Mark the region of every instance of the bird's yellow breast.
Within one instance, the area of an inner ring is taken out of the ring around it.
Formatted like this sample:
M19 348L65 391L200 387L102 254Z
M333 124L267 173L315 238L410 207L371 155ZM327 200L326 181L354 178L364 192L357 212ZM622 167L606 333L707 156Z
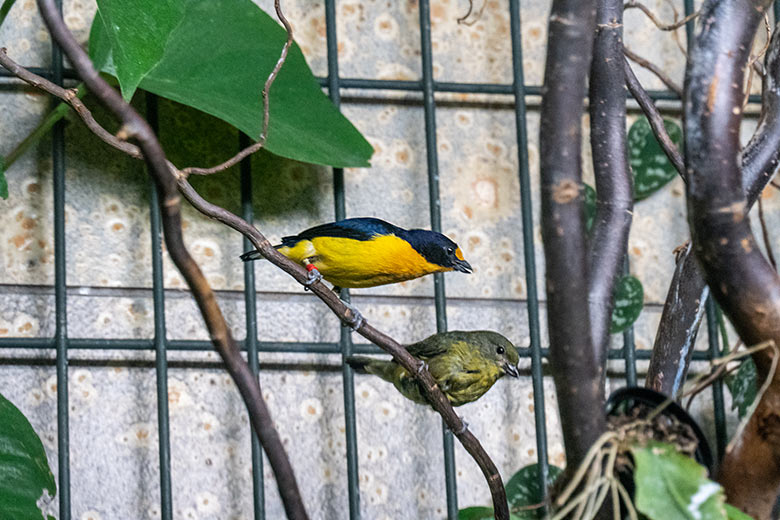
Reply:
M292 247L283 247L278 250L289 258L301 264L312 263L321 273L326 280L339 287L352 288L370 287L409 280L435 272L453 270L429 262L406 241L394 235L384 235L365 241L336 237L316 237L310 240L301 240Z

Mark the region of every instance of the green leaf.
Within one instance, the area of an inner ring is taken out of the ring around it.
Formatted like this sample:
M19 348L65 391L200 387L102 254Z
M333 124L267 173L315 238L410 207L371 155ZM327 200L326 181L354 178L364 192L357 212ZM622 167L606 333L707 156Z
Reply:
M0 198L7 199L9 195L7 181L5 175L6 168L5 163L5 157L0 156Z
M635 507L651 520L685 519L692 520L727 520L724 495L722 487L706 477L706 469L692 459L677 452L671 445L660 443L651 443L643 447L636 446L631 449L635 464L634 478L635 482Z
M50 498L56 494L55 479L49 467L45 451L41 441L24 415L9 401L0 394L0 510L4 518L23 519L42 519L42 512L36 504L47 491Z
M485 520L494 518L493 510L491 507L476 506L458 510L458 520Z
M725 378L725 382L732 396L732 410L737 409L740 420L747 414L749 408L755 400L758 390L756 367L751 357L746 357L742 361L736 373L730 375Z
M634 175L634 198L638 201L646 198L669 182L677 175L677 171L666 156L652 131L650 124L644 116L634 122L629 130L627 139L630 165ZM672 141L679 147L682 141L682 130L674 121L664 120L664 126Z
M255 139L259 138L262 128L263 112L261 94L266 79L276 63L286 38L285 30L250 0L199 1L195 0L168 0L166 7L157 8L166 15L160 20L151 15L143 17L143 23L135 19L150 6L162 3L157 0L130 2L114 0L98 0L99 9L90 34L90 55L102 71L118 77L126 98L136 86L162 96L198 109L226 121ZM266 149L275 154L300 161L341 167L368 167L373 148L352 124L343 116L323 93L297 45L293 43L287 59L270 91L270 121ZM156 42L150 50L143 47L151 36ZM125 24L110 31L109 24Z
M727 515L727 520L753 520L753 518L730 504L726 503L725 508Z
M184 1L135 0L130 8L124 0L98 0L98 10L94 22L101 22L111 48L116 74L124 98L129 101L141 81L163 58L167 42L173 31L182 21L185 8Z
M0 8L0 27L3 24L10 10L13 6L17 0L5 0Z
M611 318L610 333L618 333L622 332L628 328L636 321L642 310L643 306L643 287L640 281L634 276L629 275L621 277L617 282L614 293L615 304Z
M594 188L587 184L584 184L584 198L586 227L587 231L591 230L594 222L596 211L596 192Z
M529 520L544 518L544 508L528 509L528 507L540 504L543 500L543 494L539 484L539 473L537 464L532 464L522 468L512 476L506 485L507 498L510 509L520 520ZM550 465L548 469L547 481L548 485L552 484L562 471L559 467Z

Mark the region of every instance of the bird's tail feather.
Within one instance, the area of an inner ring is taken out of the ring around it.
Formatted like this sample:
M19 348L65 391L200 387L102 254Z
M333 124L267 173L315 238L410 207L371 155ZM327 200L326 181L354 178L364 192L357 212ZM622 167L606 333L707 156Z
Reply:
M389 382L393 382L392 373L394 366L393 362L362 356L352 356L348 358L348 363L359 373L367 373L376 375Z
M240 256L241 260L245 262L256 260L263 260L264 258L262 254L258 250L254 250L245 253ZM284 244L280 244L273 246L276 249L280 249Z

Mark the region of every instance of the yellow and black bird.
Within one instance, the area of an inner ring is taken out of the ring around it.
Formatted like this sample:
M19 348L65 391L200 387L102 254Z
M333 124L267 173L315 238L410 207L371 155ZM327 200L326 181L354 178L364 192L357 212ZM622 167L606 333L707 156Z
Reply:
M351 218L310 228L297 235L282 237L282 244L275 246L281 253L310 270L310 284L319 279L318 274L311 271L318 271L324 279L340 288L365 288L411 280L435 272L456 271L471 273L471 266L464 258L459 246L441 233L420 229L407 230L376 218ZM252 251L240 256L245 261L263 258L258 251Z
M519 355L514 345L502 335L491 331L451 331L436 334L406 347L409 352L426 363L431 374L452 405L459 406L476 400L486 393L498 379L506 375L519 378L518 362ZM394 384L403 395L416 403L427 404L418 384L412 375L394 361L388 361L356 356L349 359L350 364Z

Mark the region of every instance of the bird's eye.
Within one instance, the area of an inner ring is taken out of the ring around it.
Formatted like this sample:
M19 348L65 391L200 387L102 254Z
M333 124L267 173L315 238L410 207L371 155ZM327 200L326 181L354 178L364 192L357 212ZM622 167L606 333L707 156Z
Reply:
M502 355L506 352L505 351L504 347L500 346L496 349L497 354Z
M447 247L447 249L446 249L448 254L453 254L455 250L453 247Z

